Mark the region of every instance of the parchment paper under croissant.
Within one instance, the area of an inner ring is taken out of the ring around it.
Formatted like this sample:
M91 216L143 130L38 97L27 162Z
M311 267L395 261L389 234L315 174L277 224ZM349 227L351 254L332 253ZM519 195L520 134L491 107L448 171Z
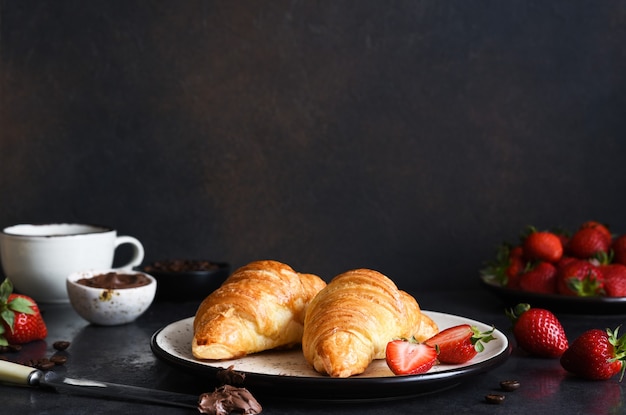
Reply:
M305 358L318 372L328 374L332 377L347 377L364 372L372 360L385 358L386 344L396 338L409 338L413 336L419 341L425 340L438 332L438 327L434 321L422 313L416 300L410 295L398 289L390 279L377 271L366 269L355 269L337 276L323 289L317 295L310 304L305 318L302 345Z
M265 260L253 262L238 269L225 280L222 286L205 298L198 308L194 320L194 336L192 342L192 352L195 357L201 359L230 359L265 350L295 345L301 342L306 308L312 299L326 284L322 279L315 275L298 273L287 265L276 261Z

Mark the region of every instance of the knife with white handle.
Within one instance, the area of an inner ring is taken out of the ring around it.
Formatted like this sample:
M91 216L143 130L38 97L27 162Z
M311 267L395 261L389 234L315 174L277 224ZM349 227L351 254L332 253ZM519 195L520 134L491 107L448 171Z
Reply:
M92 395L113 399L140 401L155 404L197 409L198 397L196 396L126 385L81 379L75 379L62 376L52 371L45 372L31 367L3 360L0 360L0 382L17 385L50 387L56 390L83 395Z

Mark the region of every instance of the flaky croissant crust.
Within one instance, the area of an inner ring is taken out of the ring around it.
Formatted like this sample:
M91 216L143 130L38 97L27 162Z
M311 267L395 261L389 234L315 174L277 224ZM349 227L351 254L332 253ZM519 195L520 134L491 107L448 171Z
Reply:
M194 319L194 337L192 343L192 352L195 357L202 359L230 359L265 350L281 347L287 347L301 342L305 312L308 305L312 299L326 284L321 278L312 274L297 273L290 266L276 261L266 260L253 262L236 270L217 290L212 293L200 304Z
M436 333L438 329L435 323L422 313L416 300L406 292L399 290L389 278L376 271L368 269L355 269L337 276L313 299L306 313L302 345L305 358L319 373L326 373L333 377L346 377L361 373L365 370L372 360L384 358L387 343L396 338L409 338L414 335L419 339L425 339Z

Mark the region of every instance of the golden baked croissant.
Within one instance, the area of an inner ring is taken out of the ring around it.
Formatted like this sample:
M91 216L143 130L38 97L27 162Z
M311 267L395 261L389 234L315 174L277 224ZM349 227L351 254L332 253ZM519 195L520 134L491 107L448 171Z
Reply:
M434 321L422 313L416 300L406 292L399 290L390 279L379 272L367 269L355 269L337 276L313 299L306 313L302 345L305 358L318 372L327 374L333 377L347 377L364 372L372 360L384 358L387 343L397 338L409 338L414 335L417 340L425 340L438 332L438 327Z
M265 260L253 262L238 269L225 280L222 286L205 298L198 308L193 322L194 334L192 342L192 353L197 359L230 359L265 350L294 345L301 342L306 308L313 298L326 284L321 278L312 274L299 274L287 265L276 261Z

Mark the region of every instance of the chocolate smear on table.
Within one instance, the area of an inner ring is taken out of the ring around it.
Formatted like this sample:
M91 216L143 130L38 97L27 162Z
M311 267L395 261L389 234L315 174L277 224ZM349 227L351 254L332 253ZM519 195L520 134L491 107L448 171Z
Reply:
M244 415L253 415L261 413L262 407L247 389L240 387L236 387L229 385L223 385L211 393L205 393L199 396L198 409L200 413L212 415L228 415L232 413L236 413Z

